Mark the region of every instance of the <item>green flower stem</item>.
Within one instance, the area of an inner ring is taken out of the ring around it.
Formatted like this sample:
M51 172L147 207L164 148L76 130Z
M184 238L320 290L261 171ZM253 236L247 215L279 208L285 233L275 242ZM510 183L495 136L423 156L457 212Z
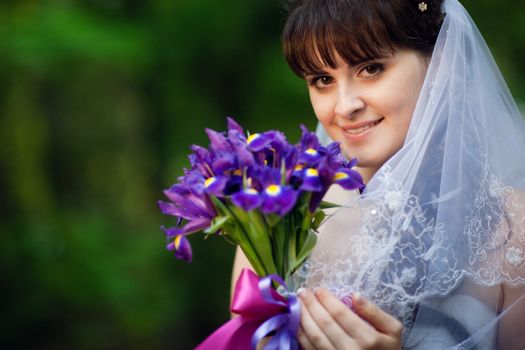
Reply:
M281 242L281 250L278 252L281 256L281 271L283 279L287 279L286 278L289 272L289 263L291 243L290 240L294 233L290 229L290 218L291 214L287 214L283 219L278 226L279 232L278 232Z
M310 229L312 225L312 220L313 216L308 209L306 209L303 214L298 243L298 251L302 250L303 245L304 245L308 235L310 233Z
M286 232L288 232L289 238L287 241L287 247L286 251L287 259L287 263L284 272L284 276L285 281L293 273L296 262L297 239L297 235L298 231L295 225L294 213L291 213L287 219Z
M271 239L273 255L275 263L276 268L278 272L279 276L283 277L284 250L285 240L284 233L282 229L282 225L285 220L279 220L271 229L271 233L272 241Z
M234 237L239 246L256 272L260 276L266 276L268 273L252 242L244 227L232 209L236 207L232 205L229 207L213 196L212 200L218 211L233 218L234 223L230 224L228 229L225 229L226 232Z
M267 228L262 219L261 214L257 211L251 211L247 212L233 205L230 208L237 220L244 229L247 237L255 251L261 263L264 267L267 274L276 274L277 272L273 258L272 252L272 248L269 229Z
M305 240L303 244L300 248L300 250L297 255L295 263L295 266L292 266L292 271L293 271L299 267L310 254L312 251L316 243L317 239L317 237L315 233L310 230L307 231Z
M261 262L261 260L247 236L242 227L237 230L238 241L239 246L256 272L260 276L264 276L269 275L265 268Z

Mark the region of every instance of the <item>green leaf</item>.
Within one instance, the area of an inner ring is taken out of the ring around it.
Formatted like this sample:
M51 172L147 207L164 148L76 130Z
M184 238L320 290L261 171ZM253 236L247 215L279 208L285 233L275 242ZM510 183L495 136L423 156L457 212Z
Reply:
M303 244L301 248L300 246L300 251L297 255L296 261L295 264L292 269L292 272L296 270L304 261L311 253L316 243L317 239L317 238L316 234L311 231L309 231Z
M312 225L312 229L315 231L317 231L319 227L322 223L326 216L325 212L321 210L318 210L314 215Z
M287 229L291 231L289 236L289 240L287 242L287 263L284 269L283 274L283 278L286 280L291 274L295 268L297 261L296 251L297 245L297 235L299 232L293 226L293 219L288 226Z
M213 219L210 227L203 231L205 232L203 233L212 234L216 232L224 226L231 218L232 217L228 215L226 216L218 216Z
M338 208L342 206L331 202L326 201L322 201L319 206L321 209L325 209Z
M274 228L282 219L283 218L275 214L269 214L265 216L266 222L268 226Z
M260 213L254 210L246 212L232 204L229 208L233 217L239 223L246 238L243 242L251 247L254 251L260 263L264 268L266 274L277 274L277 272L272 252L272 247L270 235L270 228L265 223Z

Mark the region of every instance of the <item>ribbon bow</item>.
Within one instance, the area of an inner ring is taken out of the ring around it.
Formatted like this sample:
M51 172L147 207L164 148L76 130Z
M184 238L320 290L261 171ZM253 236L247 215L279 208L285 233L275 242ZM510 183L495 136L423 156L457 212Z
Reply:
M273 335L268 344L264 346L264 350L298 350L296 335L299 327L300 307L296 295L289 292L283 280L279 276L270 275L260 279L255 273L248 269L243 269L236 283L234 294L230 310L239 315L222 326L197 347L196 350L245 350L251 348L255 350L259 342L268 335ZM272 288L272 282L276 282L283 287L287 294L287 298L283 297Z

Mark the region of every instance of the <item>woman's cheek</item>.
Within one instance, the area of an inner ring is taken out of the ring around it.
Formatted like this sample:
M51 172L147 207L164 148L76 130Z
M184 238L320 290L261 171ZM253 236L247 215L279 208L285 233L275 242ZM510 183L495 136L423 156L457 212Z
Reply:
M335 116L333 112L334 108L332 107L332 103L325 98L317 97L319 98L313 98L311 102L316 116L319 121L322 125L326 127L334 124L334 120Z

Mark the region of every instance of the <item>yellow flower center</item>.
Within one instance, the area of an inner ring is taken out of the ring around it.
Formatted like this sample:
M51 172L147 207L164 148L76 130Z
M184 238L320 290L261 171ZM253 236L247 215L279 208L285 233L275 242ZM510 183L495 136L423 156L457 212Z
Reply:
M253 195L257 195L258 193L258 191L252 188L249 188L244 191L247 193Z
M319 175L318 170L314 168L310 168L306 170L306 176L311 177L318 177Z
M175 247L178 251L179 250L181 242L182 236L183 235L179 235L175 238L174 243Z
M271 196L276 196L280 193L281 189L279 185L276 185L275 184L268 186L265 190L267 194Z
M315 156L319 153L315 150L316 149L310 148L306 150L305 153L309 154L310 155Z
M349 175L343 172L337 172L334 177L334 180L338 181L339 180L346 179L350 176Z
M211 177L207 179L206 179L204 183L205 188L207 188L213 184L216 180L216 178L215 177Z
M248 137L247 142L249 144L260 136L260 134L256 133L254 134L252 134Z
M237 169L233 171L233 175L241 176L242 174L242 173L241 169Z
M297 164L294 169L296 171L300 171L304 169L304 165L302 164Z

